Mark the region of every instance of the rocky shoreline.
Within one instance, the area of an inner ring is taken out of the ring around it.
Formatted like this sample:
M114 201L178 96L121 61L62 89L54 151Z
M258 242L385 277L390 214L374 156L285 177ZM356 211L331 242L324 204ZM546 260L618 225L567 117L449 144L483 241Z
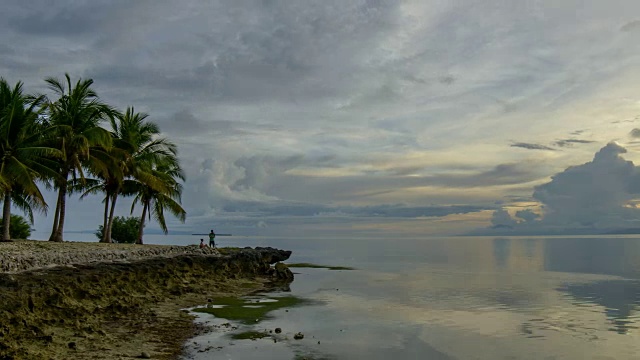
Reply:
M71 242L58 243L45 241L25 241L0 243L0 273L12 273L35 269L78 264L84 264L102 262L126 262L157 257L170 257L182 255L220 255L218 249L206 247L201 249L197 245L185 246L114 244Z
M59 244L35 241L21 241L12 243L0 243L0 262L3 271L0 278L0 359L113 359L143 357L158 359L172 359L177 357L185 340L196 332L190 316L179 309L206 303L217 296L238 296L275 286L284 286L293 280L293 273L280 262L288 259L292 252L270 248L220 249L201 249L196 246L141 246L91 243L65 243Z

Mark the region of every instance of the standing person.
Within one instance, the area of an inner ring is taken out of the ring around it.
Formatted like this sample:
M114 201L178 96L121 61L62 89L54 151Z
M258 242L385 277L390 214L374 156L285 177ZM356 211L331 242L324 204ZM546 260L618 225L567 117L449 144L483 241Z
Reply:
M211 230L209 234L209 246L213 248L215 247L215 235L214 230Z

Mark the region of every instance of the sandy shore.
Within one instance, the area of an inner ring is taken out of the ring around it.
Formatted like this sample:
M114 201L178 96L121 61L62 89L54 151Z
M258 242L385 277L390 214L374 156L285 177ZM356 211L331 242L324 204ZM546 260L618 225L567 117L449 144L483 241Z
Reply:
M274 249L222 249L221 253L214 249L200 249L196 246L143 246L92 243L55 243L32 241L21 241L12 243L0 243L0 260L4 270L0 276L0 358L16 359L125 359L149 357L153 359L177 359L185 340L198 333L189 315L179 309L205 304L212 299L223 296L238 296L269 288L274 281L284 281L288 274L276 272L271 264L287 259L291 253Z

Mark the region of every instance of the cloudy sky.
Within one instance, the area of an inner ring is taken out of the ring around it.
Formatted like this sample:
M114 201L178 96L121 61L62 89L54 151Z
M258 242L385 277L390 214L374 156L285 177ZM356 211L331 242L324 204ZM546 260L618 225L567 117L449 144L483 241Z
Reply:
M590 1L574 0L474 0L170 1L4 1L0 17L0 75L12 82L22 80L31 92L47 92L43 79L48 76L93 78L101 99L121 108L131 105L147 113L179 147L187 178L182 202L189 214L186 225L170 220L172 230L205 231L211 227L236 234L327 234L331 233L388 234L395 231L416 234L452 234L493 226L552 228L631 227L640 217L634 206L640 178L633 162L640 163L640 14L640 2L633 0ZM100 199L70 200L67 230L95 229L101 221ZM45 232L51 225L51 217L37 216L35 227ZM124 200L119 212L127 215L129 200Z

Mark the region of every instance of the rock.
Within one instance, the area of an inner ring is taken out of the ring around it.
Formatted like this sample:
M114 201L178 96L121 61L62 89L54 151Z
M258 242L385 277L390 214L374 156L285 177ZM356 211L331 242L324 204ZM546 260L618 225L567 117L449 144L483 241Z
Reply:
M293 281L294 277L292 271L288 268L286 264L279 262L277 262L274 267L269 270L271 276L277 280L282 281L288 282Z
M276 333L278 334L282 332L282 329L278 327L279 328L275 328L275 333Z
M299 332L295 334L294 337L295 340L299 340L304 338L304 334L300 332Z
M151 355L148 353L143 351L138 357L138 358L145 359L151 359Z

